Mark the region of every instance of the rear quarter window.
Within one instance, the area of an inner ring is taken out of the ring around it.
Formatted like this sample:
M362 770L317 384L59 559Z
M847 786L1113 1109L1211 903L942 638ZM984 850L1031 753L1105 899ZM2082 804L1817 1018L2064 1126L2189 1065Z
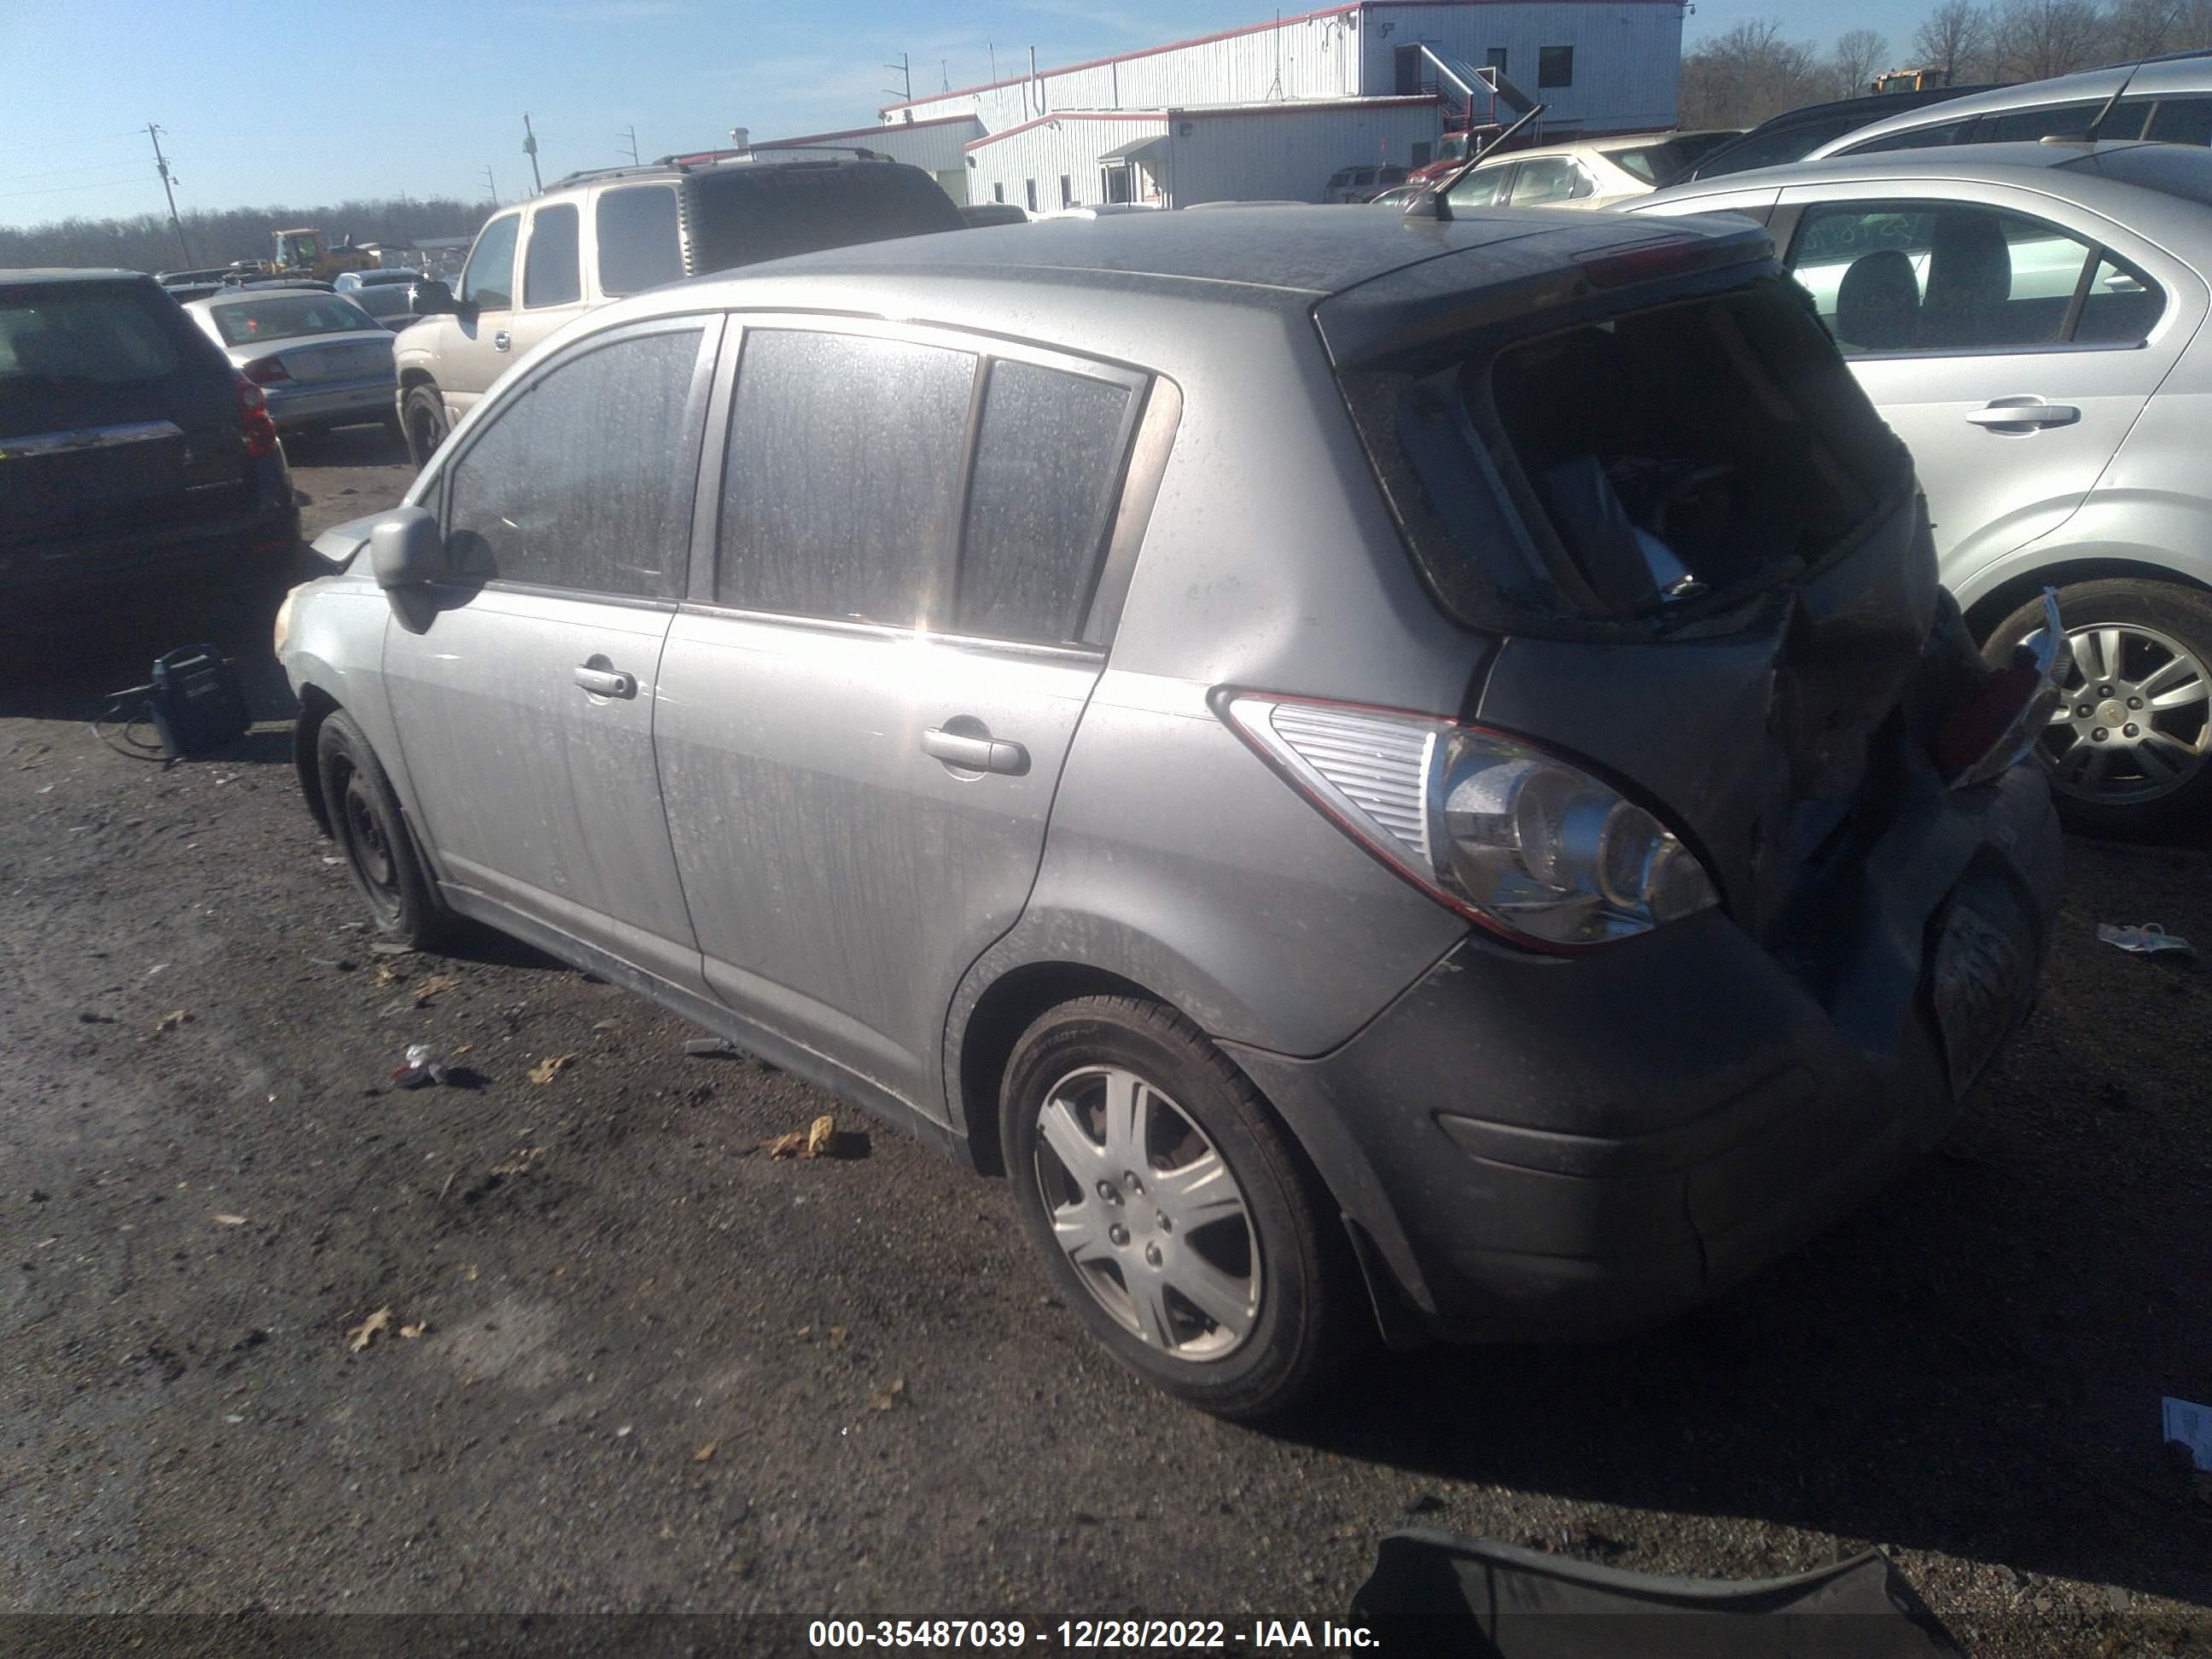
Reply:
M632 185L605 191L599 198L595 211L599 275L602 294L612 297L631 295L684 276L676 191L671 185Z

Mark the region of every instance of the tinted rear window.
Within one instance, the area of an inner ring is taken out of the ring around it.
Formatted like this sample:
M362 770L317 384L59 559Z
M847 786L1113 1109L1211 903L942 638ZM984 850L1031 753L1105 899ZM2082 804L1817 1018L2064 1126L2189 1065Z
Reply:
M208 307L224 344L235 347L253 345L263 342L378 328L376 321L349 299L335 295L288 294L226 302Z
M920 169L886 161L756 167L733 166L696 174L684 180L695 272L703 272L846 246L964 228L958 211L943 189Z
M0 380L101 386L131 385L161 380L177 370L180 361L177 345L161 319L151 313L143 298L126 289L88 289L30 293L18 299L0 289Z
M1447 611L1474 626L1492 627L1521 617L1666 620L1698 598L1718 598L1823 562L1881 514L1894 510L1911 485L1911 460L1882 425L1802 296L1776 275L1718 295L1654 306L1488 350L1477 342L1427 350L1401 370L1346 374L1346 392L1419 563Z
M2212 207L2212 150L2197 147L2152 144L2141 147L2101 151L2083 155L2062 165L2071 172L2088 173L2180 199L2199 206Z
M609 296L627 295L682 278L684 273L675 190L670 185L653 185L610 190L599 196L595 213L599 271L602 293Z

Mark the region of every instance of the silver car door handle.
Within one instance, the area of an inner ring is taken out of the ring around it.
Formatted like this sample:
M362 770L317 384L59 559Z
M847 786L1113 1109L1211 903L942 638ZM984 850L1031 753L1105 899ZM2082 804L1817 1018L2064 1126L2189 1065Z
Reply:
M610 698L628 698L636 696L637 685L635 677L629 672L580 665L573 670L574 683L588 692Z
M506 352L510 349L511 339L509 331L501 330L495 332L492 342L495 349L501 352Z
M1996 400L1984 407L1966 413L1966 421L1985 428L2050 427L2073 424L2080 419L2080 410L2074 406L2045 403L2039 399L2015 401Z
M948 764L975 771L1019 775L1028 771L1029 756L1020 744L953 732L941 728L928 728L922 735L923 751Z

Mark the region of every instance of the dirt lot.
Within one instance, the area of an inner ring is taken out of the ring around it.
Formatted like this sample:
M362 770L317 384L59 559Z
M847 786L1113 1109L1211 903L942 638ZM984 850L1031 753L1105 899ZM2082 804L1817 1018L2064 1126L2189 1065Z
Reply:
M21 1611L660 1609L951 1615L1317 1615L1340 1612L1387 1530L1429 1525L1638 1568L1721 1577L1778 1574L1881 1543L1972 1652L2212 1651L2212 1507L2160 1456L2159 1396L2212 1400L2212 979L2099 945L2095 921L2154 920L2212 946L2212 855L2075 842L2063 933L2038 1018L1944 1152L1823 1239L1716 1307L1648 1339L1596 1350L1430 1352L1381 1361L1325 1425L1290 1438L1226 1427L1162 1401L1106 1362L1045 1294L1003 1192L883 1130L851 1161L770 1162L759 1145L831 1108L816 1091L750 1061L686 1059L682 1022L518 946L435 960L372 954L349 883L300 805L266 635L274 593L64 629L0 692L0 1607ZM103 748L85 722L161 648L204 636L253 660L264 725L231 757L162 769ZM371 430L295 454L312 525L394 500L409 474ZM477 1086L398 1091L386 1074L417 1039L459 1056ZM348 1334L387 1308L391 1324L363 1346Z

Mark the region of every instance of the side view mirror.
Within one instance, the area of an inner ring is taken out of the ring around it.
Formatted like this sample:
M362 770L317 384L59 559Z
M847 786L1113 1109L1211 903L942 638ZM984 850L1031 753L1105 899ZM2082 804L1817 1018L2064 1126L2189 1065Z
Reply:
M438 520L433 514L420 506L400 506L374 525L368 535L372 567L378 585L387 591L411 587L448 579L452 570Z
M413 309L417 316L457 313L459 307L450 286L441 280L428 279L413 286Z

